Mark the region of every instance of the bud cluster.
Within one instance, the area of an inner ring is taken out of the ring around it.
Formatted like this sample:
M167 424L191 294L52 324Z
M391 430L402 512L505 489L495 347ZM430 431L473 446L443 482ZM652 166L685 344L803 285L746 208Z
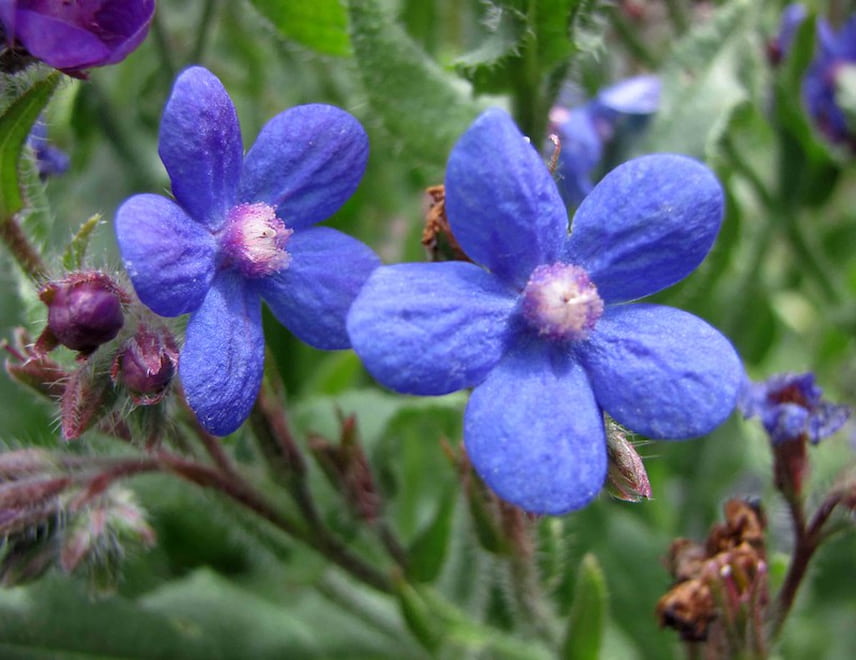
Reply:
M760 508L743 500L731 499L724 506L726 521L712 528L704 545L682 538L677 539L671 544L667 566L676 583L657 603L657 613L661 626L675 628L687 642L705 642L713 657L736 657L741 650L753 648L764 637L760 628L768 601L767 569L764 535L766 521Z

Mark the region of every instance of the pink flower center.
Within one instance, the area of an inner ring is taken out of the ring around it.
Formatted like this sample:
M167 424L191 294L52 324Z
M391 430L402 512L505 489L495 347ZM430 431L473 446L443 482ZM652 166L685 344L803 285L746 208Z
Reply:
M584 339L594 327L604 310L604 304L586 271L578 266L558 262L553 264L539 266L532 272L523 292L523 313L528 322L539 334L555 340L573 340Z
M265 203L240 204L232 208L228 215L225 235L222 245L227 264L238 269L245 277L258 278L268 276L287 267L291 256L285 251L285 245L293 230L286 228L283 222L275 214L274 208Z

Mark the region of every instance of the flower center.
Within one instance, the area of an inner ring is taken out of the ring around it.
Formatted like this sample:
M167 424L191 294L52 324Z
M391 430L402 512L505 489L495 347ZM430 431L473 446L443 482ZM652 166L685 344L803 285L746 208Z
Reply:
M538 266L532 273L523 292L523 315L534 329L540 334L556 340L575 340L585 338L602 315L604 307L603 302L585 270L575 265L558 262L553 264Z
M227 264L236 268L245 276L255 278L268 276L288 266L290 256L284 247L293 230L286 228L283 222L275 214L274 208L265 203L259 203L241 204L232 208L228 216L226 230L222 245Z

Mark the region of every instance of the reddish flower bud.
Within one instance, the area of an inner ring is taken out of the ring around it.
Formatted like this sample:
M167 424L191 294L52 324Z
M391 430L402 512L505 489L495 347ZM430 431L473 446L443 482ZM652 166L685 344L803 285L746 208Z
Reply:
M134 336L127 340L116 355L111 370L111 376L115 384L120 384L129 390L132 400L139 405L153 405L162 400L171 381L177 370L179 352L175 340L169 331L163 326L152 329L142 323Z
M100 272L72 273L65 279L49 283L40 290L39 297L48 307L48 326L37 341L37 350L45 352L60 344L85 355L92 353L101 345L114 338L122 327L124 322L122 304L129 302L128 296L106 275Z

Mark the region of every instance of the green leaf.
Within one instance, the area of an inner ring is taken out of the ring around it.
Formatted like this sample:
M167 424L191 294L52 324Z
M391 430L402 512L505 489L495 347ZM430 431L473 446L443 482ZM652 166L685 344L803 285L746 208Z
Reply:
M348 0L348 9L353 51L372 110L385 129L410 155L427 164L442 169L453 145L479 113L479 108L462 89L459 81L441 70L380 7L377 0Z
M323 54L338 56L346 56L350 54L350 49L347 28L347 13L339 0L313 0L309 2L289 2L281 0L251 0L251 4L269 21L278 32L288 39L292 40Z
M408 558L407 573L410 578L419 582L430 582L436 579L444 565L452 529L457 492L457 488L449 488L440 500L435 515L430 524L420 531L410 545L407 554Z
M759 76L763 66L760 60L761 47L750 37L753 13L757 8L748 0L733 0L718 9L713 20L698 25L679 41L661 75L662 81L661 105L648 134L647 151L672 151L704 158L725 129L732 109L743 100L752 95L753 76Z
M599 563L593 554L586 554L581 561L578 571L574 597L562 650L562 657L568 660L586 660L599 657L599 653L603 639L606 615L607 599L606 581Z
M477 79L480 69L491 69L499 66L502 59L520 54L520 50L527 32L527 22L525 13L506 2L488 2L486 6L485 15L482 22L484 32L480 36L477 47L456 59L455 66L464 75L472 80Z
M18 164L29 133L38 116L45 107L60 79L60 74L56 72L35 83L7 107L0 118L0 222L21 210L24 205L21 189Z
M65 270L68 271L79 270L82 266L83 262L91 237L92 233L101 220L101 214L94 214L83 224L72 239L62 256L62 263Z

